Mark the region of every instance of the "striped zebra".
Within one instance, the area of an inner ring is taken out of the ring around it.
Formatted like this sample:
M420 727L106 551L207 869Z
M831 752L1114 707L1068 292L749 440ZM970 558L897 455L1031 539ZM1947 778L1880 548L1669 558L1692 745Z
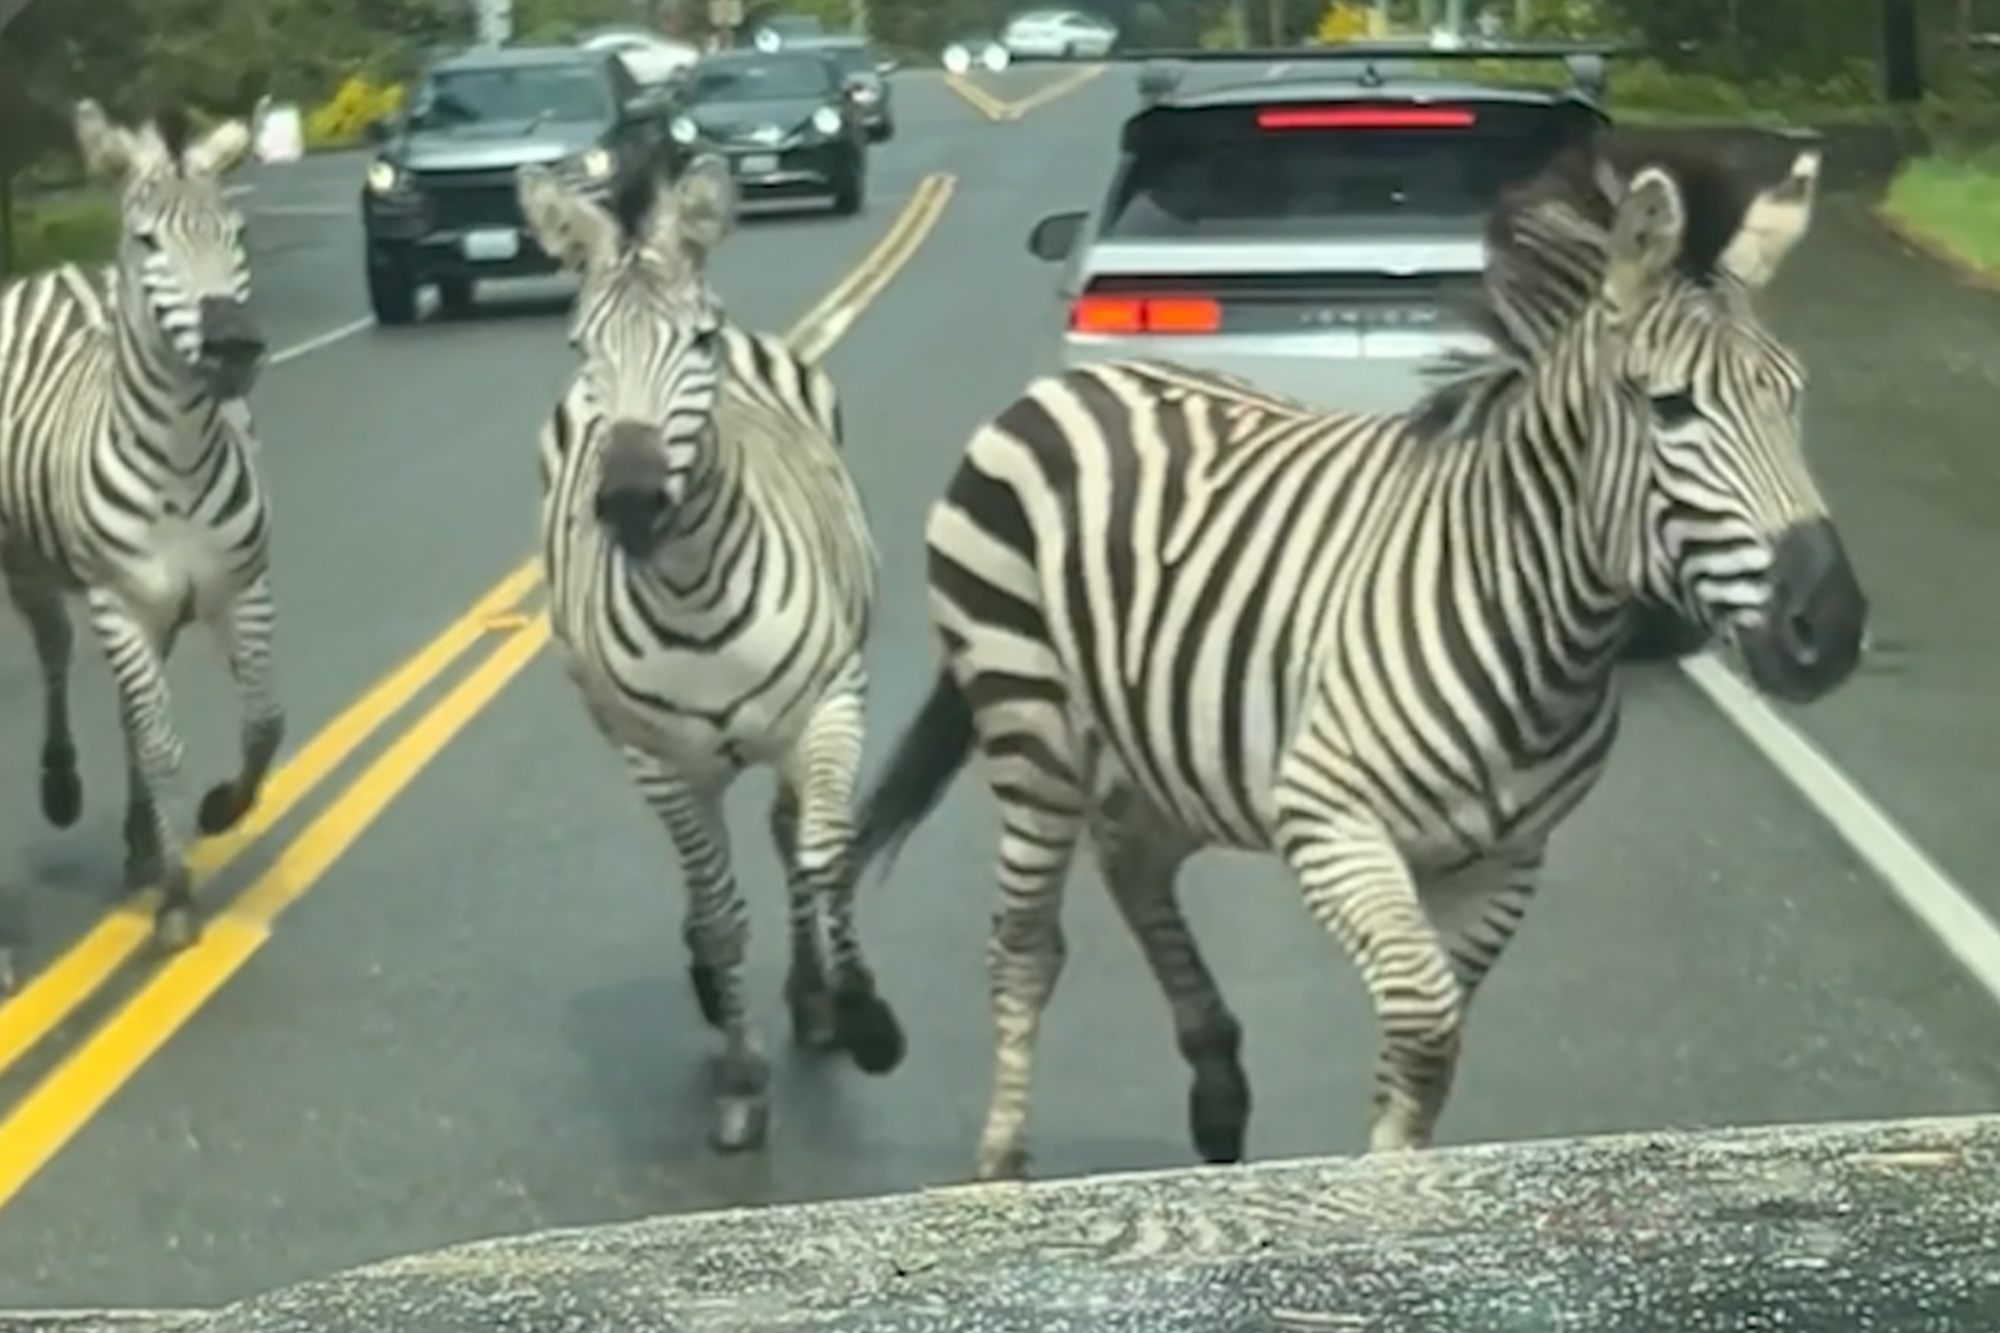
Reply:
M1758 321L1751 302L1809 226L1820 159L1805 153L1782 184L1760 191L1711 159L1666 153L1628 174L1592 144L1504 203L1488 224L1491 353L1402 415L1316 412L1227 378L1129 360L1044 377L978 431L927 524L928 580L944 669L861 808L856 865L890 854L934 806L976 745L1002 813L998 909L987 949L997 1038L993 1087L975 1169L982 1180L1023 1175L1033 1042L1065 959L1060 898L1074 847L1087 829L1105 882L1169 1001L1179 1050L1192 1070L1191 1138L1208 1162L1241 1161L1250 1106L1238 1021L1220 993L1176 901L1178 868L1205 847L1277 852L1297 876L1308 909L1359 966L1380 1028L1370 1149L1428 1147L1455 1073L1469 1002L1523 917L1552 832L1603 773L1617 728L1617 663L1642 597L1731 643L1760 689L1796 701L1825 695L1855 669L1867 605L1798 444L1803 364Z
M849 840L864 724L864 645L874 602L875 554L858 493L839 454L839 411L830 380L782 342L733 326L706 280L706 260L731 223L734 192L706 159L673 184L624 190L608 210L537 167L522 170L518 195L529 227L549 255L582 278L570 334L582 364L540 434L541 542L553 635L596 727L619 752L645 801L665 826L683 867L688 896L683 931L698 1008L723 1041L715 1072L712 1142L722 1151L760 1147L768 1128L768 1067L747 1009L741 972L748 936L747 910L737 891L723 814L724 794L747 767L773 768L778 784L768 823L788 880L792 954L786 990L796 1041L811 1049L843 1048L862 1070L885 1074L901 1061L905 1042L895 1014L879 996L856 934Z
M264 365L266 345L249 308L250 276L241 216L226 198L221 178L252 145L250 125L230 119L195 139L185 113L169 110L137 130L114 124L96 103L84 100L75 107L75 132L88 168L120 191L122 230L115 262L100 271L66 266L0 287L0 567L10 599L29 626L44 683L41 810L57 826L71 826L81 815L82 789L67 697L73 634L65 598L79 594L114 675L126 742L129 790L124 827L128 886L158 885L155 935L166 948L181 948L197 936L183 828L182 743L173 727L165 666L181 630L197 620L222 645L243 710L240 771L206 792L196 814L200 834L215 835L234 827L254 803L283 736L284 720L272 679L274 608L268 577L269 517L246 396Z

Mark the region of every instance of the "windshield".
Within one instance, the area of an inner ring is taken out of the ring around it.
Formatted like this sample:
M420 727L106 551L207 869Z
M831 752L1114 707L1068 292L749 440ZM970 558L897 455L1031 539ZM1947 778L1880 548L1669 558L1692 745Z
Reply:
M435 129L482 122L533 120L561 122L598 121L610 116L611 106L605 81L595 66L580 63L438 71L423 85L411 109L411 128Z
M1490 210L1503 187L1531 176L1580 125L1572 115L1532 106L1505 108L1497 115L1484 108L1466 126L1274 128L1259 116L1272 108L1232 107L1150 113L1143 132L1136 133L1131 165L1108 212L1106 234L1136 238L1199 235L1314 235L1332 224L1399 219L1476 219Z
M763 59L708 63L697 68L689 96L694 102L719 103L776 100L794 100L832 95L835 80L826 62L815 56L774 56Z
M867 49L859 45L824 48L824 55L844 74L872 72L874 63Z

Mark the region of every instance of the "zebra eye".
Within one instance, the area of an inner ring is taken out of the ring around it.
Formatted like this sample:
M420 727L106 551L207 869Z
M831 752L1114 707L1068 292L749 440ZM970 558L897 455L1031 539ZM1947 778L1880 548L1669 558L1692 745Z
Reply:
M1653 412L1662 425L1670 428L1685 425L1694 420L1699 414L1693 396L1685 392L1653 396L1650 401Z

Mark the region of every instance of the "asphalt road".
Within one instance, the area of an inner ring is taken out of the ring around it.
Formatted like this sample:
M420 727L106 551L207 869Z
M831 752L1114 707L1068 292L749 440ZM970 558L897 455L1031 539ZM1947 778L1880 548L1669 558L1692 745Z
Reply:
M866 937L913 1054L887 1081L780 1058L776 1124L764 1156L718 1160L704 1147L703 1030L686 991L672 855L551 661L534 661L320 878L278 875L276 894L311 888L251 960L149 1061L138 1037L84 1048L101 1087L122 1064L139 1071L0 1211L0 1305L207 1305L363 1261L477 1236L723 1205L901 1190L965 1177L984 1100L988 1043L980 944L990 896L991 805L969 780L863 903ZM1675 671L1640 676L1614 773L1560 841L1544 900L1482 999L1445 1141L1965 1111L2000 1107L1993 1009L1841 839ZM1876 239L1847 204L1835 204L1780 294L1780 315L1815 368L1811 448L1893 637L1909 651L1799 721L1973 890L2000 840L1976 755L1999 754L1984 586L2000 466L1984 449L2000 310ZM1038 214L1092 201L1131 85L1117 72L1006 123L990 123L929 75L900 81L901 135L877 156L871 206L861 218L750 222L718 255L717 285L743 320L780 329L842 279L931 172L956 177L943 220L829 356L847 402L851 457L885 551L874 753L899 729L930 674L918 558L923 517L971 427L1020 388L1053 312L1050 277L1022 249ZM256 397L280 510L276 551L292 753L522 560L532 539L532 429L567 368L558 283L470 322L356 333L274 369ZM1271 865L1217 857L1189 874L1191 909L1248 1032L1256 1157L1351 1152L1363 1145L1371 1031L1359 986ZM1035 1140L1041 1175L1185 1164L1183 1081L1163 1006L1105 904L1082 882L1071 896L1072 963L1046 1029ZM91 660L76 692L92 786L84 823L58 834L33 817L31 748L10 743L0 770L0 880L21 886L43 974L116 898L120 780L107 681ZM251 199L264 316L281 343L343 328L362 317L351 159L264 172ZM753 976L768 1045L784 1052L782 911L756 783L736 802L739 865L758 905ZM142 962L0 1078L0 1097L51 1122L82 1116L91 1078L54 1097L41 1080L153 972ZM189 650L176 672L194 772L218 771L229 757L234 713L207 653ZM210 891L234 893L359 771L341 768ZM0 631L0 718L24 739L37 711L20 635ZM1026 68L984 83L1001 100L1027 97L1061 72ZM519 622L495 618L472 636L506 651ZM137 1001L156 1017L180 998L156 987Z

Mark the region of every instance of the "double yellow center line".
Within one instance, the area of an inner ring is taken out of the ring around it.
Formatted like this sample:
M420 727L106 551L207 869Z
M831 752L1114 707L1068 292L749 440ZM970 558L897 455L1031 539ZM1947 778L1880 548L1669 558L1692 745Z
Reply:
M542 581L539 561L532 558L508 574L438 637L374 685L273 773L257 806L231 834L196 844L189 859L198 885L211 881L245 853L418 696L484 642L499 641L448 693L398 736L282 850L248 889L209 919L199 942L171 958L0 1122L0 1209L4 1207L269 938L279 916L309 891L427 766L535 658L551 636L546 613L524 611ZM8 1072L105 987L149 941L156 895L147 892L118 907L0 1009L0 1076ZM911 259L937 224L956 187L953 176L926 176L875 248L786 335L808 358L821 358Z
M1019 120L1029 112L1077 89L1102 74L1105 66L1093 65L1073 71L1023 98L1012 101L1002 101L966 76L945 72L944 79L945 84L992 122L1009 122Z

